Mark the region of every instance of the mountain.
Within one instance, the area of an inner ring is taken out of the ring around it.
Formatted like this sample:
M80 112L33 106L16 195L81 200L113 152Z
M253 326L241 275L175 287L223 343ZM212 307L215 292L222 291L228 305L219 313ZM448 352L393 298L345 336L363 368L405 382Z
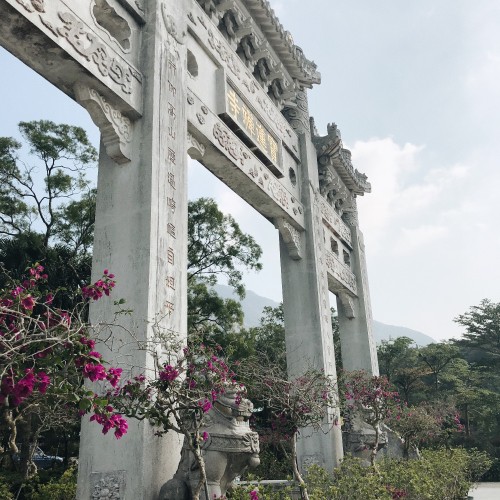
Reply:
M421 332L404 327L385 324L374 320L373 323L373 331L375 340L377 344L380 344L382 340L389 340L404 336L413 339L418 346L421 347L425 346L431 343L435 343L437 341L429 336Z
M373 329L374 336L377 344L380 344L382 340L389 340L404 336L413 339L418 346L424 346L436 342L436 340L421 332L404 327L385 324L374 320ZM246 327L254 327L259 325L263 310L265 306L277 307L279 303L267 298L260 296L247 289L245 300L241 301L245 317L244 322ZM230 298L235 300L239 300L231 287L224 285L217 284L214 288L219 295L224 298Z

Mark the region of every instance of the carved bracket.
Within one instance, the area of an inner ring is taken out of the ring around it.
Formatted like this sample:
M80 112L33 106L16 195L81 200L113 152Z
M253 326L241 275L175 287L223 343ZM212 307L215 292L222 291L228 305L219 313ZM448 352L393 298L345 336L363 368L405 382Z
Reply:
M340 300L343 306L345 314L348 319L353 319L355 316L353 299L348 294L344 292L340 292L339 295Z
M101 133L101 137L106 149L107 154L118 164L128 163L131 159L130 144L132 139L133 129L133 123L119 111L111 106L97 91L87 86L80 84L75 84L75 94L77 102L86 108L95 124L99 127Z
M301 236L300 232L296 229L283 218L277 218L275 221L275 226L279 231L286 245L289 254L292 259L297 260L302 259L301 244Z
M187 152L190 157L195 160L200 160L204 155L206 150L205 146L198 141L192 134L188 132L187 139Z

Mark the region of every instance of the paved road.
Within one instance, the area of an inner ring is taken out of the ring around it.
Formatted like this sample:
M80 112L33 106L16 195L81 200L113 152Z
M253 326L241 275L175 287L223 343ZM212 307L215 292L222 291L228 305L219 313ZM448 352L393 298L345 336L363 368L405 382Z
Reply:
M474 500L500 500L500 482L494 483L478 483L478 487L473 489L469 493L469 498L472 498Z

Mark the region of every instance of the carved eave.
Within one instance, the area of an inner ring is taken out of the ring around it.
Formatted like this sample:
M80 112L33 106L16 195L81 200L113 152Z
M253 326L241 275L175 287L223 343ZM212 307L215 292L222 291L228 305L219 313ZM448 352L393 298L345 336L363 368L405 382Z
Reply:
M315 84L321 84L321 75L317 70L317 65L306 58L301 48L295 45L290 32L285 30L267 0L245 0L243 3L256 22L275 52L278 56L292 78L296 80L302 86L310 88Z
M313 120L311 119L312 140L316 148L318 159L320 165L332 165L348 189L357 195L361 195L371 192L371 185L367 180L367 176L354 168L351 158L351 152L347 149L343 147L340 131L335 124L327 124L327 136L318 136Z

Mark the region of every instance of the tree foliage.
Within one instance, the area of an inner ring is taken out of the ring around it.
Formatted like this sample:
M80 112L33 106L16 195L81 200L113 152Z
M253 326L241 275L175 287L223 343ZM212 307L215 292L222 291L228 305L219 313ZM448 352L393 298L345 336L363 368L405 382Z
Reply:
M43 235L43 245L48 248L49 242L65 241L66 245L70 241L75 252L88 250L91 240L72 233L82 228L71 228L66 222L80 220L87 215L79 210L93 197L84 174L85 169L95 164L97 153L95 149L90 143L83 128L66 125L59 125L47 120L36 121L19 123L19 129L29 148L30 157L29 161L23 161L18 154L22 144L11 138L0 137L0 234L13 237L36 229ZM76 202L75 197L83 193L85 201Z
M483 355L482 362L497 366L500 359L500 303L494 303L487 299L483 299L479 305L473 306L466 312L455 319L455 321L466 329L461 340L457 342L457 345L478 351Z
M261 249L251 236L242 232L238 224L231 215L224 214L219 210L215 201L209 198L201 198L189 203L188 244L188 280L202 282L213 286L219 277L225 277L229 285L235 288L239 296L243 298L245 293L242 281L242 267L258 271L263 267L259 261L262 253Z

